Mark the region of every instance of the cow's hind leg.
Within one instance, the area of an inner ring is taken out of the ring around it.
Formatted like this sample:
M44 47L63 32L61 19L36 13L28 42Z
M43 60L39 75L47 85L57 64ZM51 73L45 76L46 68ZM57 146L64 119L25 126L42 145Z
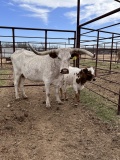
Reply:
M50 83L45 83L46 96L46 107L49 108L51 107L49 98L50 96Z
M18 89L20 81L20 76L22 75L16 74L14 72L14 83L15 91L15 95L16 99L17 99L21 98L19 96Z
M26 99L28 98L26 94L25 95L24 84L25 79L24 75L21 75L19 84L20 86L21 91L22 95L23 98Z

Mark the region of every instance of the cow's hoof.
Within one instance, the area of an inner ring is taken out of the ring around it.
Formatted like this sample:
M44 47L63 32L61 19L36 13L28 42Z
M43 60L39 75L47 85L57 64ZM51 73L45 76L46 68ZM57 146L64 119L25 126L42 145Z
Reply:
M23 99L28 99L28 97L27 96L23 96Z
M51 109L51 106L49 102L47 104L46 102L46 107L47 109Z
M46 104L46 109L50 110L51 109L53 108L51 106L47 106Z
M17 101L21 100L20 99L20 97L18 97L14 100Z
M63 105L63 102L61 100L59 103L58 101L58 105Z

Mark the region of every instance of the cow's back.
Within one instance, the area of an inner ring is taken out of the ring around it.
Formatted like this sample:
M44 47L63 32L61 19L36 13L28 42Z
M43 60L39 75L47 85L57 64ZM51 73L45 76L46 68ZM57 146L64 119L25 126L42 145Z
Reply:
M49 55L37 55L32 52L27 50L22 49L17 51L16 51L12 54L11 58L13 65L14 71L18 72L24 75L25 78L35 81L39 81L44 80L42 81L48 80L53 81L53 79L57 78L59 74L60 67L59 66L58 60L56 59L51 58Z

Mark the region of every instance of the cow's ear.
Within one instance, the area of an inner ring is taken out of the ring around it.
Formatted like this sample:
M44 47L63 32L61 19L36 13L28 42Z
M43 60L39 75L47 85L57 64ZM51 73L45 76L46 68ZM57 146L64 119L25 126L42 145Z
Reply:
M51 53L48 55L52 58L57 58L57 54L54 52L52 53Z
M72 59L73 57L77 57L78 59L79 55L79 54L75 52L71 54Z

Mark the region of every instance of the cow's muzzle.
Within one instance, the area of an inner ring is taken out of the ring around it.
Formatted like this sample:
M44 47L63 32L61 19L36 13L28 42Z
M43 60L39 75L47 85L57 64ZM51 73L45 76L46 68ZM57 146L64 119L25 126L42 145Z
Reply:
M59 72L63 74L68 74L69 72L69 70L65 68L64 68Z

